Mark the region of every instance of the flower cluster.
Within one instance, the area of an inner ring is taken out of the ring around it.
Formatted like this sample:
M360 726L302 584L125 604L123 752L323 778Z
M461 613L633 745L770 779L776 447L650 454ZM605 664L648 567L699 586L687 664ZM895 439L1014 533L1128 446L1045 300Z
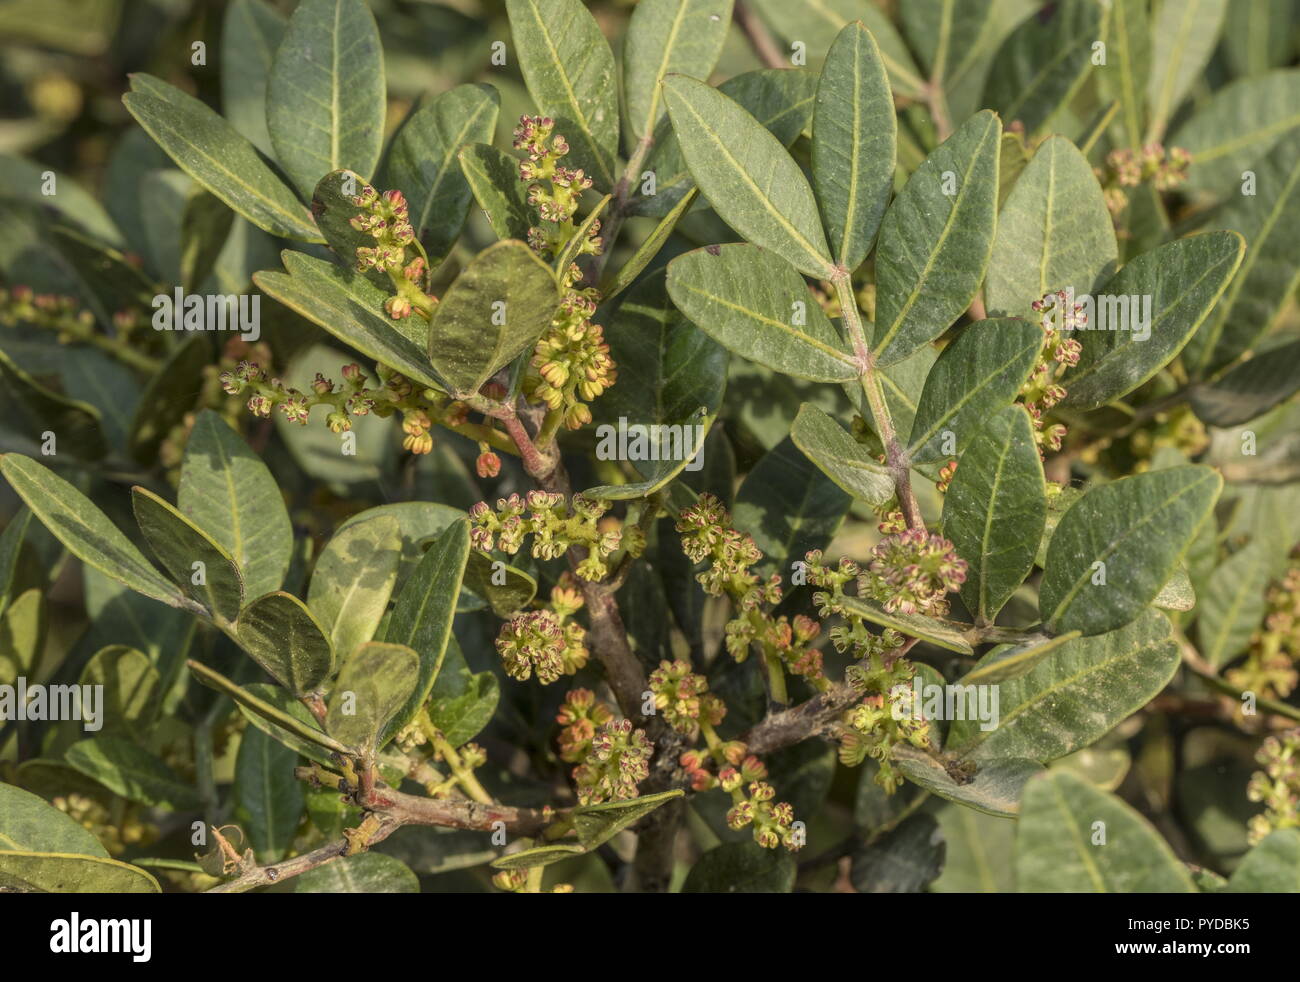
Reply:
M1028 410L1033 421L1036 441L1041 455L1046 449L1059 450L1067 429L1061 424L1046 424L1045 415L1066 396L1066 389L1060 385L1060 379L1070 367L1077 365L1083 348L1077 339L1062 336L1062 331L1082 329L1087 326L1087 316L1081 303L1071 303L1070 292L1062 290L1046 294L1031 304L1044 332L1043 346L1029 377L1018 395L1018 399Z
M0 324L10 328L21 322L56 332L61 343L84 339L93 329L95 321L93 313L81 307L80 303L75 297L49 294L36 294L29 286L17 285L7 290L0 287Z
M591 744L597 730L614 719L614 713L588 689L580 688L568 692L555 719L562 728L557 739L561 759L567 762L576 763L584 759L591 750Z
M1238 688L1256 692L1266 697L1286 698L1297 686L1297 665L1300 661L1300 565L1293 565L1278 582L1271 586L1267 594L1267 610L1262 627L1252 636L1250 650L1243 664L1226 674L1227 681Z
M554 121L548 117L522 116L514 135L514 146L528 153L519 168L520 179L528 184L528 203L537 208L542 223L528 230L529 246L551 261L567 249L573 251L573 260L559 274L564 297L552 324L536 345L523 385L527 397L545 403L569 429L576 429L592 421L588 404L616 382L617 370L603 336L603 327L590 321L601 295L595 289L577 287L583 273L575 260L582 255L600 255L602 250L598 219L584 229L575 219L581 196L593 183L580 168L568 168L559 162L570 151L564 136L553 133ZM573 248L573 239L580 234L584 238Z
M407 203L401 191L393 189L380 193L367 184L351 202L362 211L348 220L353 229L374 239L374 247L356 247L356 269L361 272L376 270L387 274L399 293L385 301L384 308L392 319L402 319L416 310L427 319L436 300L421 289L429 268L409 220Z
M497 888L507 892L518 893L528 893L529 869L512 869L499 872L492 877L492 882ZM557 894L574 893L573 884L561 883L553 886L549 892Z
M521 613L505 622L495 643L508 676L524 682L534 673L542 684L549 684L563 675L573 675L587 663L590 654L585 644L586 632L572 617L584 604L583 598L567 574L553 590L549 609Z
M920 707L915 706L914 690L905 682L890 687L884 694L878 692L864 696L860 704L846 714L845 721L849 728L842 736L839 754L842 762L849 766L855 766L869 756L880 764L874 781L888 793L893 794L903 781L891 764L893 747L904 742L924 750L933 749L929 723L920 715ZM896 666L899 673L913 674L913 666L900 661Z
M662 660L658 669L649 675L649 687L655 698L655 706L672 729L692 738L699 732L701 718L711 726L718 726L726 714L726 707L720 698L708 692L708 683L704 676L691 671L691 665L686 660L678 659L673 661Z
M1253 817L1249 824L1249 839L1252 846L1274 831L1287 828L1300 828L1300 728L1282 734L1270 736L1264 740L1255 760L1265 769L1253 774L1246 790L1250 801L1265 803L1265 812Z
M595 731L584 759L572 772L580 805L587 805L610 801L628 800L638 796L638 784L649 776L649 760L654 749L644 731L634 728L629 719L605 722Z
M1106 167L1093 169L1103 185L1106 203L1112 214L1118 214L1127 206L1128 198L1124 188L1132 188L1149 181L1158 192L1170 191L1181 185L1186 179L1191 160L1190 152L1180 147L1166 148L1158 142L1152 142L1138 150L1123 148L1111 151L1106 158Z
M609 574L608 557L620 547L621 529L603 529L598 521L609 507L608 502L590 499L575 493L567 504L562 494L532 489L525 498L515 494L498 500L495 511L484 502L477 503L470 509L472 546L484 553L497 548L511 556L520 550L526 536L533 535L531 555L542 560L561 557L572 546L584 546L589 554L577 567L577 576L588 581L598 581Z
M269 376L257 360L243 360L232 370L223 371L219 378L226 393L237 396L248 393L247 408L255 416L266 418L277 408L290 422L306 425L312 409L323 405L330 408L325 422L332 432L339 433L352 429L352 416L364 416L373 412L384 419L398 411L402 414L403 448L415 454L427 454L433 449L433 439L430 431L435 423L452 427L464 423L469 411L466 405L432 389L416 389L408 379L382 365L377 366L381 387L369 388L367 378L361 366L354 363L343 366L341 385L317 372L308 393L286 386L280 379Z
M52 804L90 832L100 841L111 856L119 856L132 847L146 846L156 841L161 835L159 827L141 818L138 813L141 809L134 805L128 805L125 813L119 815L112 812L108 806L91 797L74 792L53 798Z
M888 536L874 547L865 574L859 577L859 594L881 601L887 611L941 617L948 612L947 593L959 590L967 575L967 563L959 558L952 543L941 536L918 529L908 529Z

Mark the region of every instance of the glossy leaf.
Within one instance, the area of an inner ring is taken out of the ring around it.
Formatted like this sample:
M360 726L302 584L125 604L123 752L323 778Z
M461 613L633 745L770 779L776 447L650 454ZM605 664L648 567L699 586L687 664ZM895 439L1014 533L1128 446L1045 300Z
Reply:
M584 492L588 497L618 500L642 497L659 489L688 468L699 469L705 437L721 406L726 384L727 351L692 323L670 303L663 275L657 273L635 288L618 309L606 335L613 361L620 366L618 382L596 405L597 458L608 460L628 458L643 480L620 485L601 486ZM620 438L620 425L627 440Z
M669 264L667 286L674 303L697 326L727 348L755 362L786 374L815 381L847 381L858 377L859 368L798 273L777 255L747 243L705 247L678 257Z
M876 325L872 348L882 366L895 364L938 336L970 305L984 277L995 232L1001 123L993 113L984 110L969 119L919 166L885 214L880 230L876 262L877 286Z
M476 550L468 554L464 577L464 587L483 598L498 617L509 618L515 613L528 607L537 593L537 581L533 576L500 560L494 560Z
M828 52L818 88L811 146L813 182L833 257L839 265L851 271L861 264L870 248L892 189L896 157L896 117L888 78L874 39L859 21L844 28Z
M1028 783L1017 830L1015 865L1017 889L1021 892L1150 893L1196 893L1186 868L1147 820L1117 796L1097 790L1077 776L1065 771L1053 771ZM1093 833L1097 822L1104 823L1105 843L1098 843Z
M582 167L602 192L611 190L617 178L618 132L619 121L614 57L598 25L581 0L506 0L518 63L532 98L541 114L555 119L555 131L567 138L572 166Z
M51 852L108 858L108 852L95 836L67 814L54 807L35 794L9 784L0 784L0 852Z
M1062 516L1048 548L1040 593L1040 607L1046 627L1053 633L1078 629L1089 635L1103 634L1128 624L1158 595L1218 498L1223 479L1208 467L1192 465L1142 473L1090 489Z
M198 606L184 596L178 588L160 575L144 556L110 521L94 503L68 482L32 459L16 453L9 453L0 458L0 470L13 488L50 532L84 563L137 592L171 606L194 609Z
M465 267L436 305L429 325L427 355L455 394L472 395L495 373L536 342L550 324L559 302L557 283L550 269L523 242L507 240L488 247Z
M280 588L288 568L293 544L293 531L277 484L268 469L218 413L206 409L198 414L186 445L178 493L179 512L216 542L235 562L243 581L245 599L256 598Z
M137 737L147 736L156 719L164 697L162 677L146 654L124 645L111 645L98 650L87 663L81 674L80 685L101 685L100 717L96 722L102 732L113 734L122 731Z
M535 224L534 211L527 201L528 185L519 179L519 163L517 159L491 146L481 143L474 143L460 149L457 155L462 173L471 190L476 202L499 239L526 240L529 228Z
M400 538L396 521L390 517L356 524L335 534L321 552L312 575L307 598L308 607L327 634L336 658L345 658L359 645L372 639L385 613L396 580L400 555Z
M674 129L692 176L719 216L751 242L775 253L805 274L827 278L832 266L815 199L806 178L777 138L734 101L704 83L682 76L671 76L662 84Z
M427 699L440 673L451 637L452 625L470 551L467 521L459 521L442 531L431 543L422 560L408 579L397 599L384 636L386 642L408 646L418 656L418 666L412 690L405 703L385 729L381 744L412 719Z
M1063 382L1068 392L1061 405L1084 409L1096 408L1127 394L1152 377L1180 351L1218 302L1242 261L1245 241L1233 231L1215 231L1176 240L1135 258L1098 290L1099 303L1087 328L1076 335L1083 348L1079 364L1069 370ZM1136 316L1140 304L1143 316Z
M790 431L790 437L798 448L828 477L842 490L874 507L886 503L895 493L893 480L887 468L868 453L867 449L831 417L811 403L803 403Z
M703 80L708 78L717 62L731 21L732 0L645 0L634 8L628 23L623 50L623 89L626 101L628 143L632 144L654 131L666 111L662 102L660 85L666 74L679 74Z
M973 648L964 635L964 629L969 625L961 625L922 615L887 611L881 603L865 598L845 597L841 602L850 613L882 627L887 627L946 649L969 655L973 653Z
M415 651L405 645L380 642L368 642L357 647L345 660L330 695L325 727L331 735L347 745L365 751L373 751L382 747L382 737L406 704L416 685L421 662Z
M460 85L424 103L398 130L386 157L380 187L401 189L407 198L411 223L435 263L447 254L459 236L473 194L458 161L458 154L466 144L491 142L500 108L500 97L490 85Z
M620 831L631 826L661 806L685 794L680 788L627 800L613 801L592 805L580 806L574 810L573 817L574 827L580 842L589 851L610 839Z
M241 611L236 627L236 637L241 647L278 682L298 697L308 694L321 684L330 672L333 658L328 632L302 602L288 593L276 592L257 598Z
M278 161L304 197L309 197L323 175L347 167L363 175L373 175L382 147L386 105L386 92L382 52L377 26L365 0L304 0L295 9L275 54L267 81L266 120Z
M202 102L153 77L137 73L131 77L132 91L122 98L128 110L171 159L184 171L254 225L274 235L310 242L323 242L307 209L298 202L293 193L258 155L252 144Z
M0 853L0 887L18 892L118 894L131 893L161 893L161 887L153 876L138 867L108 858L63 853L11 851Z
M65 753L66 762L81 773L93 779L121 797L144 805L163 807L178 811L198 808L198 797L194 790L180 779L162 760L128 740L110 736L97 736L74 744Z
M989 415L1011 404L1027 379L1043 346L1043 332L1039 326L1017 319L982 320L965 328L940 354L924 383L908 443L910 452L915 462L926 462L962 453L972 442Z
M989 417L959 459L958 467L943 501L943 532L970 566L960 592L969 610L990 623L1032 570L1037 544L1045 523L1047 507L1043 471L1030 418L1022 407L1010 406Z
M986 814L1012 818L1019 814L1022 793L1027 781L1045 770L1038 762L1023 758L992 759L980 762L974 776L959 783L933 758L913 748L900 746L895 752L899 770L911 781L937 796Z
M1130 625L1102 635L1074 639L1052 649L1023 675L999 681L996 727L986 730L979 719L952 720L944 748L981 761L1017 757L1049 762L1090 745L1150 701L1170 682L1181 661L1179 646L1172 638L1170 625L1164 614L1149 610Z
M1118 253L1114 227L1100 187L1085 156L1066 137L1054 136L1045 141L1037 150L1000 211L986 287L986 303L990 312L1029 317L1031 303L1048 293L1067 288L1079 296L1092 293L1093 287L1115 270Z
M473 674L468 667L453 635L448 642L442 667L435 680L427 707L431 721L442 732L449 743L458 747L471 740L485 727L495 714L500 695L498 679L489 671Z
M239 572L229 554L215 541L166 501L144 488L137 486L132 489L134 513L142 534L154 555L173 580L213 615L228 621L236 620L243 603L243 586Z

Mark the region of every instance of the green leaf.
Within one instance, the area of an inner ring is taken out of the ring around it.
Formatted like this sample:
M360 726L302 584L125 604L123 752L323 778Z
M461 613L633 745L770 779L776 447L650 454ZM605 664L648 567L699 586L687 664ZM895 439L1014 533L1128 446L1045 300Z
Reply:
M1215 668L1220 668L1245 651L1254 633L1261 625L1267 610L1266 592L1271 578L1271 553L1266 543L1256 541L1248 544L1213 569L1198 615L1197 629L1200 654Z
M609 840L620 831L633 825L646 815L672 800L683 797L685 793L681 788L628 800L615 801L577 807L572 814L576 833L583 847L589 851Z
M619 118L614 57L597 23L580 0L506 0L516 54L527 88L541 114L555 119L555 132L564 136L569 144L571 165L583 168L600 191L611 191L616 181Z
M356 893L360 894L389 893L415 894L420 892L419 882L416 876L405 864L390 856L375 852L365 852L340 858L316 868L296 878L293 889L298 893Z
M145 540L159 562L177 584L216 617L232 622L237 618L243 603L243 586L239 572L227 551L171 505L143 487L132 488L134 514Z
M536 223L532 206L527 203L528 185L519 179L519 160L491 146L476 142L462 148L457 154L462 172L478 205L499 239L526 240L530 227Z
M925 73L935 82L942 83L950 74L960 52L957 45L966 46L978 36L985 20L993 14L991 0L914 0L900 7L899 14L904 34Z
M365 0L303 0L294 11L273 59L266 87L266 120L277 160L304 197L309 197L323 175L347 167L363 175L373 175L382 149L386 107L386 92L381 43L375 21Z
M496 616L507 619L515 613L528 607L537 593L537 581L533 576L502 561L495 561L478 551L471 551L468 555L464 577L464 587L485 599Z
M986 730L980 719L956 719L950 724L945 751L959 751L964 757L985 761L1013 757L1048 762L1090 745L1149 702L1170 682L1180 663L1180 648L1173 639L1167 617L1158 611L1148 610L1131 624L1107 634L1071 640L1048 651L1027 673L997 682L998 702L994 728ZM966 699L973 700L976 692L972 689Z
M490 670L473 675L467 666L458 644L453 635L448 642L442 667L433 685L427 708L431 720L451 745L458 747L471 740L490 722L496 710L500 695L498 679Z
M253 281L263 292L317 324L360 353L391 367L415 382L441 388L428 363L429 330L421 317L414 316L394 321L384 314L382 305L389 295L375 287L362 274L298 252L286 250L281 256L287 272L263 271L254 274Z
M1257 75L1272 67L1287 63L1290 57L1294 8L1290 0L1258 0L1248 3L1231 3L1227 5L1222 40L1222 52L1236 75Z
M1091 294L1093 287L1115 270L1118 252L1113 223L1097 180L1085 156L1067 139L1056 135L1043 143L1021 175L1000 212L986 286L986 305L992 313L1028 317L1031 303L1048 293L1066 288L1078 295Z
M658 490L687 469L699 470L704 439L720 408L726 386L727 351L682 315L670 302L661 272L642 282L619 307L606 335L612 357L619 367L618 383L596 404L597 459L608 460L629 459L643 479L621 485L600 486L583 492L587 497L619 500L644 496ZM627 439L620 440L620 426Z
M490 246L473 259L462 271L435 306L429 326L427 355L454 395L473 395L491 376L532 345L550 325L560 300L554 273L525 243L508 239Z
M100 842L77 821L31 792L0 782L0 852L52 852L108 858L108 852Z
M989 319L970 324L939 355L924 384L909 439L909 452L915 462L922 463L952 456L970 446L988 415L1010 405L1027 379L1044 344L1042 327L1016 319Z
M0 853L0 888L17 892L121 894L126 893L161 893L161 887L153 876L138 867L112 859L60 853L11 851Z
M1146 89L1149 119L1143 142L1159 141L1163 136L1167 125L1193 84L1202 74L1218 40L1227 0L1188 0L1180 3L1160 3L1155 9L1151 23L1152 49L1150 72Z
M415 651L419 661L413 689L406 702L382 734L381 745L410 721L428 698L443 665L451 635L452 625L470 551L469 546L468 523L462 520L450 526L436 537L398 596L384 636L386 642L404 645Z
M1158 595L1218 498L1223 479L1207 466L1191 465L1139 474L1090 489L1070 507L1058 524L1048 549L1040 591L1040 607L1047 629L1055 633L1078 629L1086 635L1102 634L1128 624Z
M68 175L50 170L45 164L10 154L0 154L0 185L4 190L4 197L23 201L55 211L59 216L95 238L113 245L122 245L122 238L115 224L97 198ZM46 174L53 174L53 182L47 187Z
M548 865L587 852L582 846L558 843L524 849L495 859L490 864L493 868L505 870L528 869Z
M1186 185L1189 190L1206 192L1224 199L1233 199L1241 194L1242 173L1264 158L1300 124L1300 70L1289 69L1251 78L1240 78L1215 91L1177 131L1168 143L1185 149L1192 155ZM1263 191L1266 198L1274 197L1276 191ZM1256 8L1260 4L1245 4Z
M23 591L13 598L0 617L0 684L13 685L20 676L29 676L38 668L48 635L48 607L42 589L34 587Z
M375 241L373 237L352 227L351 221L361 210L353 201L368 183L365 177L349 169L340 169L324 175L314 188L311 198L311 210L317 224L328 245L349 273L357 271L357 247L373 248ZM392 282L387 272L374 266L360 273L386 296L392 291Z
M122 731L139 738L147 737L157 717L164 694L162 677L146 654L124 645L110 645L99 650L91 658L81 674L80 685L101 686L100 717L95 721L102 731L111 734Z
M623 91L625 95L628 143L632 144L653 133L665 112L660 95L660 85L666 74L680 74L703 80L708 78L717 62L731 21L732 0L646 0L636 5L629 20L623 48Z
M829 50L818 87L811 150L814 187L835 261L849 271L857 268L867 256L892 190L896 158L896 115L887 75L874 39L860 21L846 26Z
M396 521L390 517L354 525L335 534L319 556L309 585L307 605L329 637L336 658L345 658L359 645L372 639L385 613L396 580L400 553L400 537Z
M777 138L734 101L704 83L682 76L670 76L662 83L673 126L692 176L719 216L753 244L769 249L808 275L828 278L833 270L816 203L806 178Z
M871 0L817 0L804 4L792 4L785 0L756 0L752 4L786 41L800 40L806 43L808 53L813 56L829 48L840 31L855 20L862 20L877 41L894 90L900 95L912 99L923 97L926 84L902 38L884 11Z
M212 348L206 334L198 333L186 338L169 353L161 369L148 381L132 415L128 438L131 457L144 466L152 466L158 459L161 446L175 427L183 422L185 416L193 407L195 381L211 362Z
M1212 231L1175 240L1135 258L1099 289L1097 305L1079 339L1083 351L1078 365L1068 370L1063 382L1068 391L1061 405L1084 409L1097 408L1136 389L1163 368L1181 350L1220 299L1241 262L1245 247L1243 237L1232 231Z
M1266 334L1300 281L1300 268L1293 262L1300 242L1300 128L1279 141L1267 157L1256 162L1257 195L1240 195L1216 215L1216 223L1241 234L1249 245L1239 269L1209 319L1191 339L1184 360L1198 375L1221 369L1259 341Z
M922 615L887 611L881 603L871 599L845 596L840 602L849 613L881 626L892 628L908 636L917 638L946 649L969 655L973 654L973 648L963 633L970 625L962 625Z
M990 255L995 230L1001 124L996 115L984 110L969 119L918 167L886 213L881 225L876 260L877 289L876 326L873 349L882 367L897 363L939 335L967 308L979 289Z
M259 862L275 862L284 856L290 847L304 810L303 790L293 774L299 754L255 728L245 730L240 742L236 763L234 790L240 824L246 832Z
M348 748L321 731L305 707L284 689L260 683L245 687L239 686L207 666L191 659L186 664L202 683L231 697L240 707L246 717L261 729L310 759L329 762L312 747L317 746L336 753L346 753ZM285 738L290 734L296 743Z
M197 293L211 273L229 235L235 215L218 197L200 189L188 197L182 217L179 256L180 282L187 293Z
M694 250L674 259L668 266L667 289L677 307L702 330L732 351L782 373L817 381L848 381L858 377L860 369L799 274L777 255L746 242Z
M207 409L198 414L186 445L178 492L179 512L210 537L235 561L243 580L245 598L256 598L279 588L288 569L293 546L293 531L277 482L268 469L218 413Z
M921 893L939 874L944 864L946 846L934 817L927 814L908 815L898 826L868 840L858 840L851 855L850 881L859 893Z
M1166 610L1186 611L1194 608L1196 604L1196 597L1194 588L1186 568L1180 564L1153 601L1153 606Z
M691 188L681 199L659 222L646 238L637 247L635 252L616 272L609 274L601 284L598 291L606 303L632 285L637 278L657 255L672 234L679 220L694 203L698 195L698 188Z
M872 457L864 446L828 415L811 403L803 403L792 426L790 436L797 447L828 477L844 491L874 507L886 503L895 493L893 479L887 468Z
M1023 123L1027 135L1033 136L1060 106L1064 105L1092 67L1093 44L1104 40L1103 6L1094 0L1062 0L1047 11L1026 18L1006 39L993 58L992 69L986 82L982 104L996 110L1006 124L1016 121Z
M1005 817L1015 817L1020 813L1022 793L1027 781L1045 770L1038 762L1023 758L1009 758L981 761L974 776L959 783L932 757L907 745L900 745L893 751L899 769L907 779L937 796L986 814Z
M1261 352L1236 366L1212 383L1194 384L1189 393L1192 408L1202 421L1217 427L1233 427L1255 419L1291 397L1300 387L1300 341L1293 341Z
M0 350L0 376L16 399L11 403L17 411L10 410L6 423L9 428L20 432L33 442L43 443L48 432L54 434L56 450L60 448L83 460L99 460L108 450L104 430L102 413L94 406L84 401L71 399L48 388L12 361L8 355Z
M851 499L800 452L787 438L762 457L749 473L738 490L733 514L736 527L748 531L765 557L752 568L764 578L775 572L785 575L794 561L802 561L808 551L823 548L830 542L848 510Z
M198 606L184 596L178 588L160 575L144 556L89 499L68 482L32 459L16 453L9 453L0 458L0 470L13 488L51 533L85 564L145 596L171 606L194 610Z
M960 458L943 504L943 534L953 542L959 555L967 561L970 569L960 591L968 609L990 624L1032 570L1037 544L1044 528L1047 508L1044 476L1031 420L1022 406L1010 406L989 417Z
M460 509L428 501L409 501L369 508L350 517L338 526L336 535L355 524L390 517L397 521L401 535L401 559L396 589L400 591L407 579L423 559L429 542L450 526L465 518L467 514Z
M1017 889L1021 892L1146 893L1190 893L1197 892L1186 869L1149 822L1117 796L1097 790L1081 778L1065 771L1052 771L1027 784L1016 836L1015 863ZM1099 821L1104 829L1104 845L1096 839Z
M1144 85L1150 64L1151 39L1147 0L1114 0L1111 9L1108 33L1108 67L1096 74L1101 90L1119 102L1119 111L1115 128L1120 147L1137 148L1142 145L1145 98Z
M1248 852L1231 876L1226 887L1226 893L1264 893L1275 894L1300 892L1300 829L1291 828L1274 831Z
M274 235L309 242L323 242L307 209L298 202L293 193L258 155L252 144L202 102L155 78L138 73L130 77L133 90L122 97L128 111L171 158L184 171L254 225Z
M786 147L790 146L807 127L812 116L818 75L804 69L761 69L739 74L720 84L718 90L736 102L773 134ZM642 194L634 199L632 209L635 214L661 217L678 207L685 196L696 189L682 154L680 143L669 121L665 120L656 129L654 144L644 168L655 175L654 194Z
M690 870L681 889L681 893L789 893L793 891L797 870L793 855L782 849L766 849L753 842L731 842L717 846L702 855Z
M95 780L116 794L128 800L152 807L163 807L176 811L192 810L199 806L198 796L192 788L182 782L163 761L129 740L110 736L99 736L74 743L65 753L66 762L79 772Z
M381 642L369 642L357 647L344 662L330 696L325 727L330 734L345 744L365 752L377 750L382 746L382 737L413 694L420 668L420 657L406 645Z
M241 611L236 627L236 638L241 647L278 682L297 696L306 695L318 687L329 674L333 660L329 635L309 609L297 598L285 592L274 592L256 599Z
M266 89L274 54L285 32L286 19L264 0L234 0L227 8L222 28L221 63L222 108L224 115L236 131L268 157L273 153L266 117Z
M945 859L942 873L932 886L933 892L950 893L1014 893L1013 859L1016 825L1007 819L982 814L972 809L950 803L942 805L935 813L946 845Z
M500 97L490 85L460 85L424 103L398 130L386 157L380 184L385 188L402 188L409 204L409 217L418 237L423 241L434 264L449 253L459 235L473 194L456 157L466 144L491 142L500 110Z

